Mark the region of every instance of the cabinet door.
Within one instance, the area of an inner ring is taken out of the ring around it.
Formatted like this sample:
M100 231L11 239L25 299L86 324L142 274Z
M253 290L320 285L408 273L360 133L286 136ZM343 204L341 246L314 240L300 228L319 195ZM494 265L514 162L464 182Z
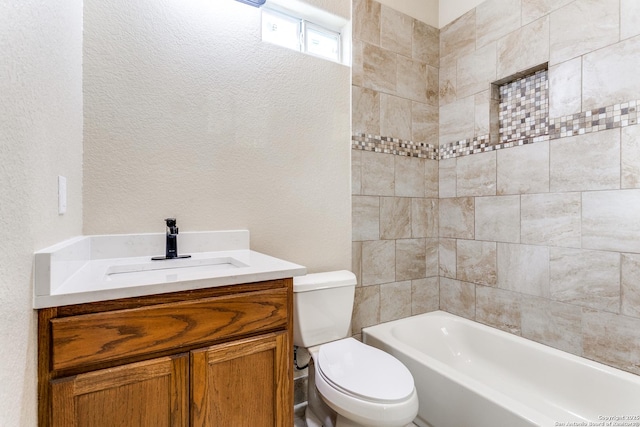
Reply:
M192 352L191 363L191 417L192 427L218 426L241 427L289 427L293 425L292 364L288 333L280 332L218 345Z
M180 355L155 359L87 373L51 381L53 427L93 427L138 426L159 427L163 426L188 427L189 387L188 383L189 355L185 353Z

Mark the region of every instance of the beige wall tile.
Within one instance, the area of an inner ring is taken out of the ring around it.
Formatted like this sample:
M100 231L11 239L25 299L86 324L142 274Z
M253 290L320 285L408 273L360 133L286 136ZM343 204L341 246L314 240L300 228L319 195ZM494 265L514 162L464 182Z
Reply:
M498 277L497 284L499 288L510 290L529 295L545 297L549 297L549 249L543 246L521 245L515 244L497 243L497 257Z
M485 240L503 242L520 243L520 196L515 195L513 196L476 197L475 202L475 238L479 240Z
M420 158L401 156L395 156L395 195L407 197L423 197L425 192L425 181L424 177L425 165L424 167L425 160Z
M439 237L451 238L474 239L474 198L470 197L464 197L462 198L448 198L439 200Z
M439 139L440 145L457 141L473 137L475 125L474 115L475 111L475 100L474 96L470 96L458 100L449 104L440 107Z
M381 8L381 4L374 0L353 0L353 38L356 40L361 40L371 44L380 45L380 30Z
M380 233L380 198L375 196L352 196L352 241L373 240L379 239Z
M381 135L407 140L411 140L411 101L407 99L402 98L382 93L380 96L381 117L380 121Z
M438 267L439 258L438 254L439 250L439 238L425 238L426 265L425 276L430 277L438 276L439 272L439 265Z
M362 173L361 169L362 157L362 150L351 150L351 177L352 191L352 195L360 195L362 191Z
M362 159L361 167L362 179L362 194L368 195L394 196L395 182L394 173L395 175L394 159L393 155L370 152L363 151L361 155Z
M427 67L425 63L410 59L403 56L397 56L397 95L404 98L410 99L414 101L425 103L427 102Z
M457 240L457 246L456 257L457 279L462 281L491 286L495 285L497 281L496 254L496 243L470 240Z
M354 302L354 308L352 316L352 333L361 333L362 328L378 324L380 323L380 285L370 286L358 287L355 289Z
M440 280L440 308L448 312L473 320L475 319L475 285L471 283L463 282L442 277Z
M526 25L533 21L538 19L561 7L575 0L522 0L522 25Z
M424 103L412 102L411 107L411 124L412 136L411 140L414 142L425 142L437 146L439 145L438 134L439 108L436 106L429 105Z
M439 275L445 277L455 279L457 275L457 244L455 239L439 238L439 246L438 255Z
M395 241L391 240L377 240L375 241L365 241L362 245L362 285L365 286L375 284L395 282Z
M357 286L362 286L362 279L361 281L362 273L362 242L352 242L352 268L351 266L352 271L356 276Z
M620 0L620 12L621 26L620 31L621 39L625 39L633 36L640 35L640 3L636 0Z
M637 217L640 210L640 190L620 190L618 191L608 191L586 192L582 194L582 247L587 249L606 250L640 253L640 222Z
M551 298L554 300L617 313L620 308L620 254L611 252L587 251L578 249L556 248L550 248L550 286Z
M430 277L428 278L420 279L411 281L411 315L415 315L435 311L439 309L439 281L438 277Z
M439 105L442 106L454 102L457 98L457 59L453 54L446 57L441 58L439 72Z
M640 319L636 318L621 316L606 312L594 311L584 312L583 320L584 348L584 357L598 361L640 375L640 353L637 349L640 341Z
M379 93L376 91L356 86L352 86L352 128L353 132L364 133L376 135L380 135L380 104Z
M413 20L413 26L412 49L412 58L423 62L434 67L439 67L439 56L440 51L439 44L439 30L418 20Z
M629 126L621 129L621 188L640 188L640 126Z
M474 124L474 135L480 136L481 135L488 135L490 132L491 108L491 91L487 90L479 93L474 96L475 107Z
M532 144L523 145L497 151L497 193L500 195L512 194L541 193L549 191L549 143L545 141Z
M548 75L549 79L549 116L553 118L575 114L582 111L582 57L578 57L549 67Z
M396 241L396 281L401 281L406 280L417 279L426 277L426 252L425 239L400 239Z
M412 289L410 281L405 281L401 282L380 285L380 321L385 322L407 317L411 315L411 293Z
M476 46L480 47L498 39L514 30L520 28L521 22L521 0L487 0L480 4L476 8L476 25L477 37Z
M550 142L550 188L551 192L609 189L615 189L620 187L620 129L612 129L611 130L596 132L583 135L559 139Z
M427 65L427 103L434 106L439 106L439 70L438 68Z
M389 197L382 197L380 200L380 239L392 239L407 238L411 237L411 198Z
M451 158L449 159L444 159L439 161L438 175L439 189L439 197L441 198L456 197L456 180L457 158Z
M504 36L497 41L497 79L502 79L532 68L549 61L549 18L546 16Z
M522 295L514 292L496 288L484 286L476 286L476 321L480 322L499 329L518 335L520 335L521 329L521 303Z
M550 18L550 63L553 65L615 43L619 40L619 0L577 0L551 13Z
M473 196L496 195L496 151L488 152L460 157L457 159L456 172L456 196Z
M425 162L425 197L434 198L439 198L439 161L435 160L427 159Z
M588 54L583 57L583 75L582 82L583 110L597 108L640 98L640 82L637 77L640 66L640 36L631 38Z
M521 333L523 337L572 353L581 356L582 352L582 307L561 303L538 297L527 296L522 299Z
M621 314L640 318L640 255L636 254L621 254L621 289L622 295Z
M380 46L384 48L411 58L412 52L413 18L387 6L382 4L381 11L381 25Z
M367 43L363 43L362 54L363 62L362 69L362 86L376 90L394 93L396 89L397 79L397 54L388 50Z
M476 9L474 8L444 27L440 31L440 57L442 58L451 54L457 57L474 51L476 47L475 45L476 37Z
M496 43L491 43L459 58L457 62L457 98L463 98L490 89L490 83L496 80Z
M579 248L581 244L581 193L553 193L551 194L541 194L521 195L521 243Z
M363 77L363 42L357 40L353 40L352 43L352 85L362 86L364 84Z
M411 228L412 230L411 237L416 238L423 237L438 238L438 199L422 198L413 198L411 201Z

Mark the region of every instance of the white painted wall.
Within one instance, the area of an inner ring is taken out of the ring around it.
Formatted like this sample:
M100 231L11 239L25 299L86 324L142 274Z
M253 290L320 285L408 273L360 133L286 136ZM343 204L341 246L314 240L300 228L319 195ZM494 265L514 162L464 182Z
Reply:
M439 0L439 20L438 18L439 28L442 28L478 5L485 0Z
M437 28L439 27L439 23L438 0L379 0L379 2L403 13Z
M81 81L82 65L82 0L24 1L0 2L0 134L0 228L2 232L2 258L0 262L0 426L35 426L37 422L37 399L36 316L32 306L32 264L34 251L81 233L82 211L82 93ZM57 175L66 175L68 186L68 213L62 217L57 214Z
M308 266L310 271L350 268L351 247L350 156L350 68L265 43L260 40L260 10L234 1L141 0L134 2L126 0L85 0L84 5L84 139L84 234L163 231L165 217L176 216L181 230L250 229L253 249ZM349 0L315 0L315 6L329 7L332 13L349 13Z

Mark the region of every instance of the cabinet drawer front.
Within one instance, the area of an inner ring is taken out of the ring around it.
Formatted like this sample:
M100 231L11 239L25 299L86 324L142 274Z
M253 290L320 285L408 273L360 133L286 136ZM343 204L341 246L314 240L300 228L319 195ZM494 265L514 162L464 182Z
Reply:
M288 293L287 288L281 288L198 300L156 305L146 307L51 319L52 347L52 369L57 370L88 365L189 346L199 345L217 340L237 337L258 332L285 328L287 323Z

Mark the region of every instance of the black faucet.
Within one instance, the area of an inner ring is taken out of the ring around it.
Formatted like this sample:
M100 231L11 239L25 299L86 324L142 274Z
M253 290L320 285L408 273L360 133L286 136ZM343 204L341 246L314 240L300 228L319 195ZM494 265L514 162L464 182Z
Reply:
M179 233L179 229L176 225L176 218L166 218L165 220L167 228L166 235L166 255L164 256L152 257L152 260L162 260L182 258L190 258L192 255L178 255L177 238Z

